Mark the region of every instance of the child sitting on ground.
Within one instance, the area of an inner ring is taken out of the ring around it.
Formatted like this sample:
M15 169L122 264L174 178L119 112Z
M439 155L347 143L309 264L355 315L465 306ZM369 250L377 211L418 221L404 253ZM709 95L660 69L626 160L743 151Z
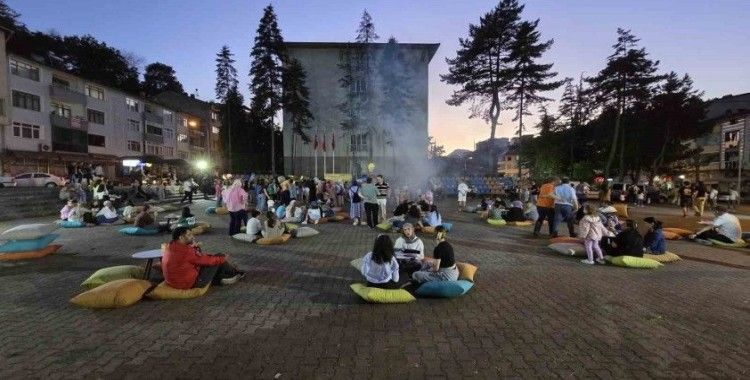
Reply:
M603 237L609 234L609 232L602 223L600 218L598 217L596 207L592 204L587 204L585 207L585 215L579 223L579 236L584 239L584 243L587 255L587 259L581 260L582 263L591 265L595 263L593 253L596 252L597 256L596 263L603 264L605 263L602 251L599 244Z
M279 237L283 235L285 231L284 225L277 220L274 211L268 211L266 215L267 219L264 226L264 230L262 232L262 236L265 238L274 238Z
M310 223L314 224L318 224L322 216L320 207L319 207L317 202L312 202L309 209L308 210L305 220L301 223L306 224Z
M246 234L253 236L262 237L263 225L258 218L260 216L260 212L253 208L250 212L250 218L246 225Z
M644 247L653 254L664 254L666 251L666 246L667 244L666 239L662 230L662 222L654 219L653 217L648 217L643 220L649 225L649 229L644 238Z
M437 209L436 205L431 205L429 210L426 214L424 220L424 224L427 226L431 226L435 227L441 225L442 225L442 219L440 214Z

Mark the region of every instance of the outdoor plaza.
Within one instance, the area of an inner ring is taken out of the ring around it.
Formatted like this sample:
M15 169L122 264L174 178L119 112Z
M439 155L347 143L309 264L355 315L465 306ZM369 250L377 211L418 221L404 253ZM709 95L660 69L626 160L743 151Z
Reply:
M653 270L582 265L577 258L563 256L547 248L546 226L542 238L532 238L531 227L491 226L471 213L457 213L454 198L438 202L445 220L454 223L448 239L455 248L456 260L478 266L474 287L464 296L450 299L419 298L414 302L399 304L367 304L349 288L363 278L349 263L370 250L379 231L346 223L316 224L319 236L290 240L286 245L264 246L240 242L227 237L228 216L202 214L214 201L195 201L194 213L213 226L211 232L197 237L206 252L225 253L248 274L234 286L211 287L204 296L187 300L143 300L129 307L109 310L83 309L68 301L83 290L79 284L98 269L118 265L146 265L146 261L130 257L136 252L156 249L169 239L168 235L130 236L119 234L120 225L58 230L56 243L64 245L56 254L34 260L0 262L0 378L289 378L550 378L561 377L612 378L691 377L746 378L750 362L748 318L750 314L750 256L747 251L725 250L684 241L670 241L668 249L684 259ZM695 223L674 215L674 209L651 207L633 210L633 220L657 213L667 223ZM53 217L0 222L0 231L24 223L50 223ZM421 235L428 256L436 245L430 236Z

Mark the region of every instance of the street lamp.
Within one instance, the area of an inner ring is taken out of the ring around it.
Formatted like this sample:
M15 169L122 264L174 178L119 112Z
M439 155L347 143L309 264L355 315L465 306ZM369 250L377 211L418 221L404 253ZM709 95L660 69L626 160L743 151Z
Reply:
M195 165L198 170L203 171L207 169L209 165L207 161L205 160L200 160L196 162Z

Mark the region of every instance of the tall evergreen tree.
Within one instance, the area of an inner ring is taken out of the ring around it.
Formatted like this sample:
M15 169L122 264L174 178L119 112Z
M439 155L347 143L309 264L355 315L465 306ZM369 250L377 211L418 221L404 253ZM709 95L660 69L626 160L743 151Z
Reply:
M284 60L283 40L272 5L268 5L265 9L259 24L253 47L251 52L250 91L252 95L251 110L253 116L259 118L260 126L269 129L271 153L271 172L275 177L276 171L276 132L277 128L274 118L277 112L281 109L283 92L282 87L283 64Z
M182 94L186 93L185 92L182 85L176 77L175 71L171 66L158 62L147 65L144 74L144 80L142 84L142 91L146 93L147 96L154 96L165 91L173 91Z
M551 100L540 95L539 93L553 90L562 85L563 81L549 81L558 74L551 71L553 64L541 64L536 61L553 45L553 40L539 42L540 34L537 30L539 19L532 22L526 21L521 22L517 29L513 40L510 46L511 52L507 59L511 78L508 88L508 101L515 105L517 112L515 119L520 123L518 127L519 145L523 134L523 116L531 114L526 110L532 105ZM521 177L522 167L518 164L518 176Z
M216 84L215 89L216 99L222 102L224 102L229 91L238 86L237 71L233 64L235 61L231 52L228 46L224 45L219 53L217 53L216 64Z
M249 142L248 128L242 128L246 125L244 121L245 117L242 104L244 100L238 90L238 86L237 71L233 64L235 62L232 54L228 46L224 45L221 50L217 55L216 61L216 81L215 92L217 100L221 101L222 126L220 134L225 160L233 170L235 166L234 160L236 147L251 145L232 144L235 140Z
M618 36L617 43L613 45L614 53L608 57L606 66L595 77L588 79L594 91L596 100L603 108L613 108L616 112L611 144L604 172L605 176L609 176L616 152L620 151L620 177L624 176L625 137L631 137L626 133L626 129L621 125L624 113L637 107L643 108L650 98L655 84L664 77L656 74L660 62L649 59L645 48L637 48L638 39L628 30L617 28Z
M308 124L315 118L310 110L309 90L306 84L306 73L301 63L296 59L290 59L285 69L283 78L284 94L283 102L285 111L290 115L290 119L292 130L292 150L291 155L292 159L291 166L292 173L295 173L296 149L296 140L298 135L305 145L311 141L307 131L312 127Z
M537 129L540 131L540 137L544 138L548 137L558 129L558 123L557 119L553 115L549 113L546 106L542 104L539 108L539 112L538 112L540 116L539 121L535 127Z
M220 139L222 143L224 160L228 163L228 169L235 173L245 172L249 167L252 156L255 152L251 151L248 147L257 147L253 140L252 131L248 123L248 119L244 105L244 99L237 86L233 86L227 91L221 106L221 115L222 127L220 130Z
M460 86L446 103L453 106L460 106L468 103L472 104L470 118L479 117L490 123L490 140L494 141L501 109L504 105L504 95L512 78L508 64L508 59L512 53L511 46L516 34L521 13L524 7L515 0L502 0L494 9L481 17L478 25L469 24L469 38L460 38L456 57L445 59L449 66L449 73L440 77L442 81L452 85ZM494 168L497 162L493 142L490 146L489 162L490 168Z

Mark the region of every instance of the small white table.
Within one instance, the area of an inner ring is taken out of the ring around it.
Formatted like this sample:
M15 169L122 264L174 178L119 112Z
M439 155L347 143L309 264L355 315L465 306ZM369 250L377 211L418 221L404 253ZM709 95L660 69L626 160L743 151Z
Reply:
M149 279L151 270L153 263L154 259L158 259L162 258L163 254L162 249L154 249L150 250L138 252L132 255L133 258L138 259L146 259L147 261L146 267L144 273L144 279Z

